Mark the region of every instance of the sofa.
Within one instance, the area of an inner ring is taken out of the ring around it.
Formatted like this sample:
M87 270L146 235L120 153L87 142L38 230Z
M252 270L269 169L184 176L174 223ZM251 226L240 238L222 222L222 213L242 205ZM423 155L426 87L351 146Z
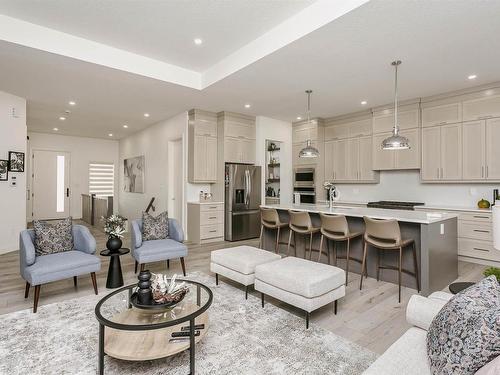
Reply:
M425 297L418 295L413 295L408 304L406 312L406 320L412 326L373 363L363 374L368 375L430 375L431 373L428 363L426 338L428 330L433 319L445 304L451 299L453 295L445 292L434 292L429 297ZM475 375L483 375L498 374L500 362L499 357L477 371Z
M142 219L133 220L132 224L131 239L132 255L135 260L135 272L137 273L138 264L141 266L141 271L145 269L145 264L160 261L167 261L167 267L168 269L170 260L180 258L183 273L186 277L186 271L184 258L188 253L187 247L183 244L184 238L184 232L179 222L176 219L168 218L169 234L168 238L159 240L143 241L142 236Z
M77 286L77 276L90 273L95 294L98 294L96 278L96 273L101 269L101 263L100 258L94 255L96 250L96 241L86 226L78 225L72 225L73 248L67 251L41 256L37 256L35 250L35 233L33 229L23 230L20 234L20 271L21 275L26 282L25 298L28 298L31 285L35 287L33 310L36 314L39 298L41 285L51 282L65 279L73 277L74 285Z

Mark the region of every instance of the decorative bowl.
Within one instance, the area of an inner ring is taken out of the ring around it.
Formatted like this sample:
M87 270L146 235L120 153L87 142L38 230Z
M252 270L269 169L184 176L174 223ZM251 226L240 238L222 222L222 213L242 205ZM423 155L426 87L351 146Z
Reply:
M160 310L170 308L174 306L183 300L189 289L184 290L179 292L172 295L164 295L163 298L158 301L153 297L152 303L147 305L141 304L138 301L138 295L136 291L131 295L130 302L133 306L140 309L149 310ZM154 296L155 291L152 295Z

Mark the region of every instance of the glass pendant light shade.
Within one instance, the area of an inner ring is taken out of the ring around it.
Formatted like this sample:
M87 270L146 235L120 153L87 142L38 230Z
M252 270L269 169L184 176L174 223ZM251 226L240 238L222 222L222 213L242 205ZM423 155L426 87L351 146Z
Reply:
M409 141L406 137L399 135L398 116L398 67L402 61L398 60L392 62L391 65L395 67L395 74L394 105L394 124L393 131L392 135L382 141L381 146L383 150L399 150L410 149L410 145Z
M306 147L300 150L299 154L299 158L316 158L320 156L319 150L316 148L312 146L312 143L310 139L306 141ZM310 99L312 91L313 90L306 90L307 98L308 96L307 109L307 123L311 123L310 116Z
M319 150L316 148L312 146L311 140L307 140L307 142L306 147L300 150L299 155L300 158L314 158L319 157Z

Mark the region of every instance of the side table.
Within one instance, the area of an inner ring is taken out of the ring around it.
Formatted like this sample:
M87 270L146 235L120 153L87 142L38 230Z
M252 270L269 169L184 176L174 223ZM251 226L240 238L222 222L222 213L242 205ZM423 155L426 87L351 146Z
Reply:
M106 288L111 289L121 287L124 285L123 276L121 267L120 256L130 253L130 249L126 248L122 248L116 251L111 251L108 249L102 250L100 253L101 256L109 256L110 260L106 284Z

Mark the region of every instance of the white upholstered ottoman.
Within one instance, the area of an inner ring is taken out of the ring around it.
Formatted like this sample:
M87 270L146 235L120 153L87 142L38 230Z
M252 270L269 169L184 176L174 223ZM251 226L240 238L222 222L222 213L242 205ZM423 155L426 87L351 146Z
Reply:
M306 328L309 328L309 313L329 303L334 302L334 312L337 313L337 300L345 296L345 272L340 268L295 257L287 257L278 261L257 266L255 272L255 290L261 292L262 304L264 308L264 295L268 295L282 301L306 311Z
M218 276L222 275L245 286L245 298L248 298L248 286L254 284L256 266L281 259L280 255L264 250L249 246L239 246L235 247L211 251L211 257L210 270L216 274L216 283L218 286Z

